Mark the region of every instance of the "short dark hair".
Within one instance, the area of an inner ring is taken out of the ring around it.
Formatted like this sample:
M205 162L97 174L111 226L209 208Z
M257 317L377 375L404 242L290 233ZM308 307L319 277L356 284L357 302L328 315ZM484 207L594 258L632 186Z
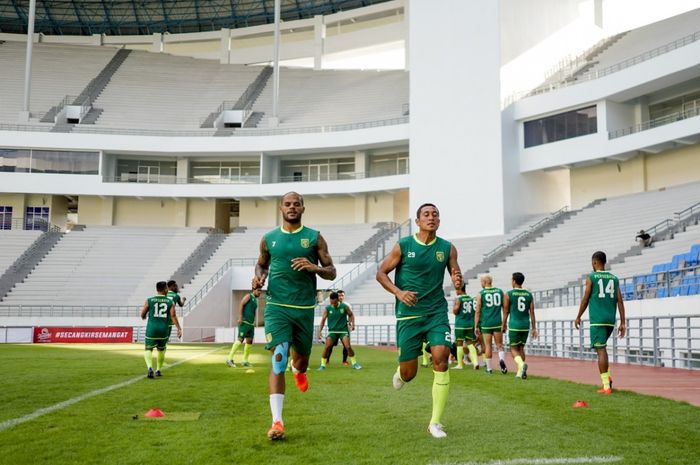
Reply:
M463 292L467 291L466 290L466 283L463 283L460 289Z
M165 281L158 281L156 285L156 290L159 292L161 292L167 289L167 282Z
M302 206L303 204L304 206L304 199L303 195L299 194L300 193L293 191L292 191L285 193L280 199L280 204L283 202L284 198L288 196L289 195L295 195L299 197Z
M329 296L331 300L337 300L338 298L338 292L336 291L332 291Z
M605 265L607 261L607 259L606 254L602 251L597 251L592 255L592 259L597 261L603 265Z
M177 284L175 280L171 280L167 281L167 287L169 288Z
M439 211L436 205L432 203L425 203L421 205L420 205L417 210L416 213L416 218L419 218L422 210L425 207L433 207L438 211L438 215L439 215Z
M517 283L515 284L521 285L524 283L525 279L525 275L519 272L516 272L512 274L512 279Z

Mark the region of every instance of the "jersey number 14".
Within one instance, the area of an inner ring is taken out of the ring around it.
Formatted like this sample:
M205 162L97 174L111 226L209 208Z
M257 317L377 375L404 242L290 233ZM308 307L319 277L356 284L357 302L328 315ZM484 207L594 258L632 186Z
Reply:
M597 281L599 290L598 298L605 298L607 293L611 299L615 297L615 286L613 280L608 280L607 285L603 286L603 279L600 279Z

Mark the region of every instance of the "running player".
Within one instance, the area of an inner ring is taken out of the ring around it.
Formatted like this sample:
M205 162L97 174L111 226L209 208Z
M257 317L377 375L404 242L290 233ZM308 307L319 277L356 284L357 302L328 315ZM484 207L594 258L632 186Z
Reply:
M431 347L434 377L432 392L433 401L432 416L427 430L434 438L443 438L447 436L440 422L447 401L450 380L448 365L452 337L448 317L448 307L443 288L445 269L449 271L454 287L459 290L462 285L462 277L458 262L457 250L452 244L436 235L440 222L439 211L435 205L428 203L418 207L415 222L419 229L415 235L401 238L380 266L375 278L385 289L396 297L397 341L399 352L399 366L393 377L394 389L400 389L417 375L417 357L421 355L423 342L427 341ZM395 269L395 284L387 275Z
M620 319L618 330L619 337L624 338L626 330L625 310L617 276L605 270L607 258L605 253L597 250L592 257L593 272L587 276L585 290L575 322L576 329L580 328L582 316L590 304L590 333L591 347L597 351L599 371L603 387L598 392L602 394L612 394L612 380L609 367L607 348L607 341L613 331L616 320L615 311L617 306Z
M267 434L270 440L283 439L285 434L282 416L285 390L285 371L291 348L292 370L297 387L304 393L308 388L307 370L313 341L314 312L316 304L316 276L329 280L335 279L336 273L326 242L319 232L302 226L302 217L305 210L303 197L295 192L289 192L282 197L280 204L282 226L265 234L260 242L260 252L252 282L252 289L261 289L269 275L264 320L267 343L266 348L272 352L272 369L269 376L270 405L272 416L272 425Z
M243 342L245 341L243 352L244 356L242 366L246 367L250 366L249 359L250 351L253 343L255 324L255 320L258 304L257 300L261 293L260 289L256 288L242 298L239 307L238 330L238 340L233 344L227 359L226 364L230 367L236 367L233 358L235 353Z
M328 359L328 354L333 346L340 340L349 354L353 369L358 370L362 368L357 362L355 358L355 354L350 344L349 333L355 328L354 316L350 308L346 305L340 302L338 292L331 292L330 297L330 303L324 310L320 323L317 336L318 340L322 340L322 332L326 319L328 320L328 334L326 338L319 371L325 370Z
M179 293L179 287L175 280L171 280L167 282L168 291L167 296L177 305L182 308L187 300L185 297L181 297Z
M457 366L452 369L463 369L464 365L464 349L466 348L468 352L470 361L474 369L478 369L479 367L476 347L474 345L476 338L474 332L474 306L475 302L474 298L466 294L466 286L464 283L461 288L457 291L458 297L454 302L453 311L455 318L455 343L457 347L456 352Z
M492 357L492 344L494 340L498 351L499 363L502 374L506 374L508 370L505 363L505 352L503 346L502 319L503 303L503 292L501 289L492 287L492 277L487 274L480 276L480 281L482 288L477 298L475 317L475 325L477 334L483 334L484 338L484 354L486 361L486 371L489 375L493 373L491 361Z
M148 319L146 328L145 347L145 361L148 369L147 374L148 379L154 377L152 357L152 352L155 347L158 353L155 375L157 377L162 376L161 371L165 357L165 351L170 334L170 320L177 328L178 337L182 337L182 330L176 315L174 302L167 296L168 290L166 281L161 281L156 284L156 288L158 295L148 298L145 302L141 310L140 315L142 319Z
M518 367L516 375L517 378L527 379L527 370L528 366L526 362L525 346L530 330L534 339L538 337L536 326L534 300L532 295L529 291L522 288L525 278L522 273L517 272L512 274L512 285L513 289L507 292L504 297L504 313L502 327L502 333L508 328L508 333L510 349L512 356Z

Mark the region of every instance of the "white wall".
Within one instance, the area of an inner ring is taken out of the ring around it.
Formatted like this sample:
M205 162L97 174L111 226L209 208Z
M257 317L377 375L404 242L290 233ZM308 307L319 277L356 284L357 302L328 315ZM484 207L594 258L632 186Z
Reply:
M504 231L503 190L499 88L500 50L499 13L498 2L487 0L470 1L452 0L440 2L439 8L435 2L410 0L409 18L411 42L410 59L410 80L411 132L410 136L411 172L410 211L414 211L423 202L433 202L440 208L442 220L440 234L446 237L499 234ZM445 28L446 10L451 18L459 18L459 26Z

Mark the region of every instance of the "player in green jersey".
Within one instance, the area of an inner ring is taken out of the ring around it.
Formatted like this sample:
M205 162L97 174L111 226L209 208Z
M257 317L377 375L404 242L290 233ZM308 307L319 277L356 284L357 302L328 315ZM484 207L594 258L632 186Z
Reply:
M183 307L187 299L185 297L181 297L179 293L179 287L175 280L169 280L167 283L168 291L167 296L175 303L176 307L176 313L178 305L181 309ZM169 318L169 324L171 328L173 325L172 321Z
M427 341L431 347L434 377L432 392L433 402L432 416L427 431L435 438L447 437L440 422L448 396L450 378L448 368L452 336L448 318L448 307L443 288L444 273L448 270L455 288L460 289L462 285L462 275L459 267L457 250L452 244L436 235L440 222L439 211L435 205L427 203L418 208L415 222L419 230L414 236L402 237L379 267L376 279L385 289L396 297L397 341L399 352L399 366L393 378L394 388L400 389L417 375L417 358L421 355L423 342ZM387 275L395 270L395 283Z
M253 343L256 314L258 306L258 299L261 293L260 289L256 288L242 298L239 305L238 330L238 339L233 344L227 359L226 364L230 367L236 367L233 358L235 353L241 345L245 342L243 350L244 356L242 367L250 367L249 358L251 347Z
M349 306L340 302L338 292L330 292L330 303L324 310L321 319L317 335L318 340L322 340L322 330L327 319L328 321L328 334L326 338L319 371L325 371L330 351L335 344L340 340L348 353L354 370L363 368L357 362L354 351L350 343L349 333L355 328L354 315Z
M284 439L284 425L282 417L285 389L285 371L291 349L292 371L297 387L304 393L308 388L307 370L313 341L314 316L316 304L316 275L326 280L335 280L336 271L325 240L319 232L302 226L302 217L305 210L303 197L295 192L289 192L282 197L280 204L282 226L265 234L260 242L260 251L252 284L252 289L260 289L268 279L264 319L267 343L266 348L272 352L272 369L269 376L270 405L273 423L267 434L270 440Z
M477 336L483 333L484 343L484 354L486 361L486 371L489 375L493 373L491 362L492 354L492 343L495 342L499 358L499 364L502 374L506 374L508 370L505 363L505 353L503 345L503 335L502 331L503 293L501 289L492 287L492 279L491 275L485 274L480 277L480 281L482 288L477 298L475 317L475 323Z
M349 302L345 302L345 292L342 290L337 290L338 295L338 299L340 303L346 305L352 312L352 308ZM342 355L342 364L346 366L350 364L347 361L348 357L348 353L347 349L343 346ZM333 346L329 350L327 358L327 363L329 362L333 351L334 347L338 345L339 340L336 339L336 341Z
M616 307L619 312L620 321L618 328L618 333L620 338L624 337L626 330L625 310L618 279L615 275L605 270L607 258L605 253L597 250L592 257L593 272L587 276L585 290L575 322L576 329L580 328L582 316L588 307L590 307L590 331L591 347L597 351L599 371L603 387L598 392L602 394L612 394L612 379L610 373L607 350L607 341L613 331L616 319L615 315Z
M147 374L148 379L154 377L152 357L152 351L155 347L158 352L155 376L160 377L165 355L165 351L171 330L170 321L177 327L178 337L182 337L182 330L175 312L175 304L167 295L168 290L166 281L161 281L156 284L156 288L158 295L148 298L145 302L141 310L140 315L142 319L148 319L146 328L145 347L145 361L148 369Z
M458 297L454 302L453 313L455 316L455 342L457 346L457 366L453 369L463 369L464 365L464 350L467 349L469 355L469 359L474 369L479 369L477 351L474 344L476 339L474 331L474 311L475 299L466 294L466 286L464 283L461 288L457 291Z
M518 367L516 378L527 379L527 368L525 346L530 332L535 340L538 336L536 326L534 300L532 295L529 291L522 288L525 278L523 274L519 272L515 272L512 276L512 285L513 289L509 291L504 295L502 333L508 328L509 343L512 356Z

